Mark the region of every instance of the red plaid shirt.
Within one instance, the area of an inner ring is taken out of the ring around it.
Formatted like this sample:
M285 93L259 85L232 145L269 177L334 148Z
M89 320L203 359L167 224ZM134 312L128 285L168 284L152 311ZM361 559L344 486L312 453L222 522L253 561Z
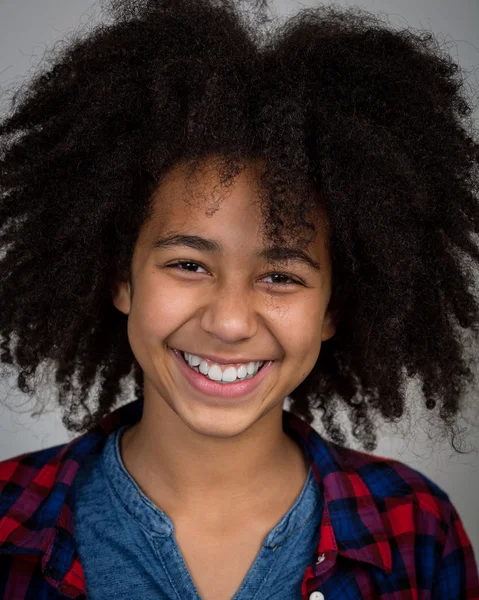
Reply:
M283 411L283 428L300 444L312 464L313 472L324 496L324 507L316 554L304 573L302 584L302 600L365 599L400 600L450 600L479 599L479 579L472 547L459 516L446 494L425 476L398 461L377 457L328 443L309 425L287 411ZM99 426L65 444L25 454L0 462L0 598L11 600L58 600L68 598L85 599L85 579L74 536L72 483L81 464L92 453L101 451L109 434L122 425L135 423L141 418L143 403L139 400L123 406L104 418Z

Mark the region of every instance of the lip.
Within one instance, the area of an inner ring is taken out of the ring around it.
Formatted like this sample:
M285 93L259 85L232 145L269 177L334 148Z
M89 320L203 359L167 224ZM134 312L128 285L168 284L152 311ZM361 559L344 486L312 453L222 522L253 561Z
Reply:
M224 398L239 398L248 395L260 385L268 375L272 369L274 361L267 361L254 377L239 382L235 382L224 384L218 383L195 371L187 364L179 351L171 348L170 350L173 354L178 364L188 383L196 390L209 396Z
M230 365L239 364L244 363L242 364L247 364L251 362L263 362L265 363L269 361L261 359L236 358L232 359L225 359L214 355L210 355L201 353L201 354L196 355L203 359L207 359L211 362L215 362L219 364L226 365ZM183 350L179 349L181 352L185 352ZM194 355L194 353L188 353Z

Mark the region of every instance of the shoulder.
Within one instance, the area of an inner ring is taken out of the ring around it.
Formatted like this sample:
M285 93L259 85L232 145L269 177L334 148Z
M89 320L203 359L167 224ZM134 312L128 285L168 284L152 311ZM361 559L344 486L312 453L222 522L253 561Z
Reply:
M46 448L20 454L0 461L0 481L7 481L17 470L21 470L24 476L33 475L39 470L56 459L59 461L65 448L69 444L66 443Z
M39 498L45 498L51 491L60 496L65 496L73 482L82 465L88 466L90 459L100 453L110 432L107 428L98 427L76 437L69 442L17 455L0 462L0 492L4 498L8 495L13 500L28 488L32 491L32 497ZM5 512L12 503L8 501L2 504L0 508L0 519L2 516L1 511ZM106 418L111 421L117 417L113 414ZM112 433L116 427L110 427Z
M364 543L365 559L372 540L377 544L382 543L380 560L375 554L373 563L388 567L387 573L394 573L408 565L407 569L415 575L419 588L431 591L434 596L457 600L464 598L479 598L479 578L474 551L457 510L444 490L422 472L395 459L381 457L331 444L329 450L333 457L337 472L330 472L331 482L325 482L333 501L333 524L344 539L343 546L350 548L350 539L354 539L354 550L349 550L349 556L358 556L358 539ZM355 525L355 531L348 536L350 532L344 518Z
M60 444L46 448L23 453L0 461L0 469L4 468L9 464L27 464L41 466L45 464L65 447L67 446L67 442L63 444Z
M373 498L381 512L395 513L400 518L402 508L409 505L414 505L414 512L429 515L436 520L440 528L444 530L454 517L454 507L451 502L449 495L431 479L419 470L397 460L341 447L333 444L332 448L341 470L352 480L350 485L364 486L363 494L367 491Z
M44 497L52 488L57 478L59 468L63 464L62 457L68 444L66 443L42 449L25 453L0 461L0 493L2 497L2 503L0 509L0 519L7 514L9 509L26 489L29 488L35 491L35 495Z

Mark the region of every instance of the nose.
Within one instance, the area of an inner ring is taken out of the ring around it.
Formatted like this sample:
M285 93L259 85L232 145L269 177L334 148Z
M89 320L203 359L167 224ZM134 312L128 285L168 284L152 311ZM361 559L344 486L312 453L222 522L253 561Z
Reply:
M226 343L232 343L251 338L256 334L258 317L252 290L248 291L244 286L226 284L211 293L206 302L201 319L201 326L204 331Z

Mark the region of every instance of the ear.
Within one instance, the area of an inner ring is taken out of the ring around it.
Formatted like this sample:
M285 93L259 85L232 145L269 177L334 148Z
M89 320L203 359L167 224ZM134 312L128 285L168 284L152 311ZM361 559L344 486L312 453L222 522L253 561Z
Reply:
M336 328L337 324L339 318L338 311L333 310L329 310L326 314L323 321L322 334L322 341L326 341L333 337L336 332Z
M130 286L129 282L119 280L115 283L112 290L112 300L115 307L121 312L128 315L130 311L131 306L130 297Z

